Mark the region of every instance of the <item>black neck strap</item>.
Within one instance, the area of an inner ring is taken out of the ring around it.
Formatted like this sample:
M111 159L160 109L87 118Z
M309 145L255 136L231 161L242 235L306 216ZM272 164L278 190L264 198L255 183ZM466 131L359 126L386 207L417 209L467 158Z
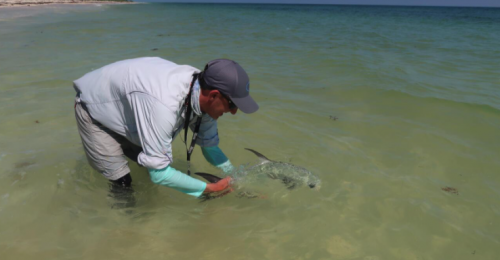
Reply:
M193 74L193 79L190 86L190 90L185 102L186 110L184 126L184 130L185 132L184 139L187 146L187 137L188 129L191 117L192 109L191 102L191 98L194 84L198 76L197 72L196 74ZM196 144L196 139L200 128L202 117L198 116L193 134L192 140L189 149L187 149L187 157L188 167L187 174L191 176L190 169L190 158Z

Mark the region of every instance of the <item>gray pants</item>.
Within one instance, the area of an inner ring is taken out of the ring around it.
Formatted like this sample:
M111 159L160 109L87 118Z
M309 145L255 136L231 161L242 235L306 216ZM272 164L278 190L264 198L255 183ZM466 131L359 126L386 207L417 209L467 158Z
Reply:
M124 176L130 172L127 161L125 156L136 162L138 154L142 151L142 148L133 144L125 138L111 131L98 122L91 118L84 104L77 102L75 104L75 115L79 132L81 137L82 142L88 161L93 168L99 172L105 177L110 180L116 180Z

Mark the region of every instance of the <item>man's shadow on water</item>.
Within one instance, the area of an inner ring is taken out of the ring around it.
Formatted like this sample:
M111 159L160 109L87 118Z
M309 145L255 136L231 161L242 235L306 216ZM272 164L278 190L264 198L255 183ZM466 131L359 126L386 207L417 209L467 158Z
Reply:
M141 178L148 175L147 169L137 165L136 158L142 149L133 147L135 148L121 147L124 151L125 157L129 158L128 163L133 173L131 174L130 173L116 180L106 180L101 174L97 172L89 165L86 157L85 156L77 162L75 169L76 174L75 177L77 182L77 186L83 185L87 187L90 192L105 182L107 182L108 190L107 196L109 205L112 209L118 209L131 210L137 207L136 191L134 190L134 186L137 186L137 179L133 184L132 180L132 175L139 180L139 181L144 178ZM101 199L107 199L105 197Z
M115 209L131 209L135 208L137 202L135 193L134 189L132 185L132 177L130 173L116 180L110 180L108 186L109 184L109 190L108 197L112 198L112 203L111 207ZM129 163L129 168L132 168L132 165L137 165L137 159L140 152L142 152L142 148L128 142L121 142L124 155L128 159ZM145 168L140 167L134 172L141 172L145 171ZM133 167L137 169L138 167Z
M113 181L108 182L109 190L108 197L111 198L112 202L111 208L122 209L128 209L135 208L136 204L135 192L132 186L132 179L130 173L120 179Z
M108 191L106 196L101 199L108 199L108 204L111 209L117 210L133 217L137 220L143 220L155 213L146 209L150 199L154 198L157 191L154 184L150 180L149 174L146 168L137 164L136 159L142 150L141 148L136 148L130 149L122 146L124 153L128 160L128 165L132 173L114 181L109 181L96 171L90 166L85 155L77 162L76 169L76 175L78 186L82 184L88 188L90 192L99 186L101 190L104 183L108 186Z

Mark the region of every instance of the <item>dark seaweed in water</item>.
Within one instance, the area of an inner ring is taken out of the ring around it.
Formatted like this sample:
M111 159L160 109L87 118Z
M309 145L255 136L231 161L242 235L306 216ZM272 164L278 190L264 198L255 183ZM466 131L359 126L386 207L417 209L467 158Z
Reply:
M457 195L459 194L458 190L456 188L450 187L443 187L442 190L447 192L450 193Z
M31 162L25 161L27 162L19 162L14 165L14 169L21 169L26 168L30 166L35 164L35 162Z

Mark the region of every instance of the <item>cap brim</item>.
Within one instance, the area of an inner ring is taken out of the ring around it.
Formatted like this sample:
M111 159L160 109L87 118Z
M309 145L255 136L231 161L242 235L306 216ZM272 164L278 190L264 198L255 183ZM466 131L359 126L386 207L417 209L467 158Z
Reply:
M235 104L238 108L238 109L247 114L253 113L257 111L259 108L258 104L256 103L250 95L247 96L242 98L235 98L231 97L231 99Z

